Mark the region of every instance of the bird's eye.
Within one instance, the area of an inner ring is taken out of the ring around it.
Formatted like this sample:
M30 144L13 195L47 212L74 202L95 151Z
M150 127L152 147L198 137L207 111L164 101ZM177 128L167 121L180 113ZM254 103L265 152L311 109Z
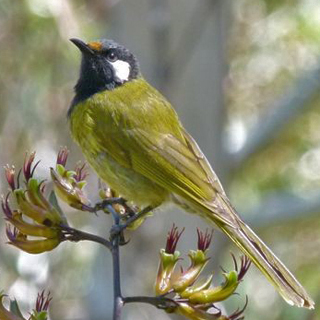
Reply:
M114 62L118 59L117 54L113 51L109 51L107 54L107 58L110 62Z

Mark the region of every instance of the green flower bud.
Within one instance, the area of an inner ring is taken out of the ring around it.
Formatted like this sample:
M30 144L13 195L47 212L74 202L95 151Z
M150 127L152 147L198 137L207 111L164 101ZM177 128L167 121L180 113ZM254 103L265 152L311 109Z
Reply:
M222 320L221 316L221 312L214 314L206 312L207 311L202 309L191 305L188 303L179 303L179 305L176 309L175 312L189 319L194 320Z
M47 320L48 316L48 308L52 299L50 296L50 292L49 291L47 295L45 295L45 291L40 292L42 293L38 293L38 295L36 303L36 307L31 316L30 320Z
M59 236L59 232L58 229L54 229L49 227L36 224L33 224L25 222L22 217L22 214L16 211L14 211L12 217L6 219L22 233L26 235L33 236L49 238L55 238Z
M168 292L172 289L171 280L175 268L181 254L177 251L174 252L174 254L166 253L164 249L160 249L160 261L155 286L155 291L156 295L162 295Z
M224 273L225 281L222 285L204 290L195 293L189 296L190 303L195 304L202 304L213 303L227 299L230 296L234 293L239 283L238 279L238 275L236 271L232 271L228 273L229 274Z
M201 291L204 290L208 289L210 287L213 277L213 275L208 276L205 280L200 282L197 284L196 285L187 287L185 290L180 293L180 297L184 299L189 298L191 295Z
M61 224L64 220L60 214L44 197L41 192L39 186L35 189L30 189L26 192L28 197L26 197L26 193L22 189L18 189L14 190L14 194L19 208L21 212L33 220L40 224L48 226L57 225ZM41 202L41 206L36 204L34 204L39 201ZM33 202L30 200L33 199Z
M69 205L79 210L83 210L89 205L89 201L82 190L86 184L86 181L78 181L73 177L77 176L75 171L66 171L61 165L57 165L57 172L52 168L50 169L51 175L52 181L53 179L54 187L55 191L59 198Z
M181 292L191 285L195 282L206 265L208 260L207 256L206 258L206 253L201 250L190 250L188 255L191 261L191 264L189 268L178 277L177 278L172 284L173 289L177 292Z
M156 281L155 285L155 289L156 295L162 295L168 293L172 288L172 283L171 285L173 275L175 268L180 256L180 252L176 251L177 244L184 230L183 228L181 232L179 232L177 227L173 224L172 228L168 233L166 243L166 248L160 250L160 261Z
M62 240L62 239L57 237L57 238L38 240L31 240L27 239L27 236L23 234L16 229L11 230L11 229L8 225L6 229L7 236L9 240L9 244L10 244L28 253L33 254L37 254L52 250L58 246Z

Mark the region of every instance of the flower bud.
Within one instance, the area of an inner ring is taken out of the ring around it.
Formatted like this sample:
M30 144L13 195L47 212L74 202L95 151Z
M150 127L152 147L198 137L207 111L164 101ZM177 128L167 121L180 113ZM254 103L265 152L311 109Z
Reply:
M234 264L235 269L238 274L238 279L239 283L243 279L251 265L251 260L246 256L241 256L240 259L240 269L238 268L238 264L234 255L232 254L231 254Z
M35 164L33 168L32 167L33 162L35 158L35 152L32 152L28 158L28 154L26 152L23 168L23 173L27 183L31 177L32 179L35 170L38 165L40 162L40 160Z
M19 316L8 310L3 306L3 299L5 296L4 294L0 292L0 319L3 320L25 320L24 318Z
M61 240L62 239L56 238L47 239L39 240L28 240L26 235L23 234L16 229L15 228L12 232L9 226L7 226L6 230L7 236L9 240L9 244L10 244L28 253L33 254L37 254L52 250L60 244Z
M159 264L158 273L155 286L155 291L156 295L162 295L168 292L172 289L171 280L171 278L175 268L180 256L180 253L176 250L174 254L170 254L166 253L164 249L161 249L160 254L160 262Z
M222 315L221 310L216 307L213 307L218 311L215 313L210 313L209 310L214 305L208 304L204 306L200 305L193 305L189 302L179 302L178 307L173 310L175 313L180 314L189 319L194 320L240 320L244 319L243 313L246 308L248 303L248 299L246 297L246 301L244 307L236 310L229 316Z
M14 169L6 166L6 177L16 201L17 206L17 210L11 210L8 199L10 192L6 197L1 199L1 204L6 220L11 224L7 226L6 232L10 244L15 246L26 252L36 254L51 250L58 246L64 239L61 227L62 224L67 224L66 219L56 206L50 202L44 194L44 183L32 177L39 161L33 166L35 155L34 151L30 156L26 155L22 171L25 178L26 191L19 187L19 174L15 185ZM38 237L41 239L29 239L30 236L34 237ZM14 227L12 231L10 225ZM25 217L29 217L26 221Z
M16 210L15 209L12 213L11 210L8 204L7 205L7 209L5 213L6 217L6 220L12 224L14 226L22 233L31 236L35 236L49 238L53 238L58 237L59 233L60 232L56 229L51 228L37 224L32 224L24 221L22 217L22 213ZM9 210L10 213L8 213L8 208Z
M5 167L4 165L6 179L12 191L14 191L16 189L15 178L15 170L14 166L12 166L6 165Z
M43 196L40 189L40 185L34 178L28 181L34 180L38 186L36 188L32 188L27 190L27 192L21 189L15 189L14 193L18 206L21 212L33 220L40 224L48 226L58 225L64 222L64 218L60 214ZM37 201L41 202L38 206Z
M68 160L69 150L66 148L68 147L63 147L61 148L60 148L57 158L56 162L57 164L58 165L62 165L60 166L64 167L66 166L67 158Z
M165 310L170 313L178 313L191 320L238 320L243 319L243 312L246 307L247 302L242 310L237 309L234 313L229 316L222 315L221 311L213 303L225 300L233 294L246 273L250 265L250 260L242 255L239 269L236 259L232 254L235 270L228 273L224 271L223 275L226 280L219 286L211 287L213 274L201 281L197 280L208 261L207 252L213 235L207 231L203 233L197 229L198 237L198 250L189 250L190 265L187 270L178 274L174 273L174 269L179 259L179 255L173 256L178 252L175 251L178 240L181 234L177 233L177 229L174 225L168 236L166 250L162 250L156 286L156 293L164 295L172 292L174 305L168 306ZM216 308L217 312L212 313Z
M50 170L52 179L54 184L54 188L58 197L69 205L77 209L82 210L86 210L90 204L88 200L83 191L83 189L87 183L84 179L85 179L87 175L85 172L85 165L78 165L74 171L66 170L64 166L66 162L67 155L65 155L65 149L62 156L60 150L55 171L52 167Z
M50 292L45 296L44 291L38 294L36 306L32 313L29 313L30 317L28 317L28 320L48 320L48 308L50 303L52 299L50 296ZM0 320L25 320L21 313L19 306L16 300L10 300L10 311L6 309L3 305L2 301L5 296L4 294L0 292Z
M211 243L213 234L213 230L212 229L210 234L208 230L206 230L204 234L202 231L197 228L198 244L198 250L205 252L207 251Z
M231 296L235 291L245 275L249 268L251 263L249 259L245 256L241 256L240 260L241 262L239 270L238 268L238 264L233 254L232 253L232 258L235 266L235 270L228 273L224 272L223 275L225 279L224 283L219 286L200 291L193 294L189 296L189 301L194 304L200 304L213 303L224 300Z
M47 320L48 316L48 308L52 299L50 296L50 291L46 296L44 290L40 293L38 293L37 301L36 302L36 307L32 314L31 313L31 318L28 320Z
M173 289L177 292L181 292L185 290L188 286L192 285L197 279L209 260L210 259L206 257L206 253L201 250L190 250L188 255L190 259L191 263L189 268L180 275L172 284Z
M166 249L160 249L160 261L158 269L158 272L155 285L155 291L156 295L162 295L168 293L172 289L171 280L175 268L180 256L180 252L176 251L176 247L180 237L184 230L183 228L181 232L178 231L178 229L174 224L171 230L168 234L166 245Z
M202 304L213 303L221 301L226 299L234 293L239 283L238 278L236 271L232 271L228 273L229 274L224 273L225 281L222 285L204 290L195 293L189 296L189 301L193 304Z
M221 312L215 313L215 314L207 312L207 310L204 310L200 308L193 306L188 303L179 303L179 306L176 308L175 312L189 319L194 320L223 320L223 318L221 318Z
M208 289L210 287L213 277L213 275L209 275L204 281L200 281L200 282L192 286L187 287L185 290L180 293L181 298L185 299L190 297L191 295L201 291L204 290Z

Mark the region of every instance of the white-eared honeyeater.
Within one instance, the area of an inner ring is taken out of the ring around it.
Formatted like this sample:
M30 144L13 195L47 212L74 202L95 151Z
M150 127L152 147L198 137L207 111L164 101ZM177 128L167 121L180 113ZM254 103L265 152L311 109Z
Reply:
M113 41L105 40L86 43L78 39L70 39L82 52L80 77L75 87L75 96L68 112L72 136L81 148L87 160L101 178L113 189L126 199L134 202L140 206L151 206L155 208L167 202L173 202L187 210L198 214L221 229L253 262L275 287L289 304L313 309L314 303L305 290L285 266L244 222L233 207L211 166L192 137L184 128L171 104L154 88L141 75L137 59L129 50Z

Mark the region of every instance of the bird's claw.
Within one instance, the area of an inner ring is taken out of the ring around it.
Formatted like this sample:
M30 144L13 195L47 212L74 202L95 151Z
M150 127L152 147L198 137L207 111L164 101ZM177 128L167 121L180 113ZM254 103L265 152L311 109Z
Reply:
M119 245L122 246L123 246L129 243L130 241L130 239L126 240L124 236L123 232L120 233Z
M123 232L126 227L126 225L113 225L110 231L110 241L113 242L117 236L118 238L119 236L119 245L122 246L126 245L130 240L125 240L125 238Z
M102 201L96 204L94 208L95 208L95 211L104 210L105 210L109 211L107 207L109 205L119 204L120 205L125 206L126 202L126 201L124 198L120 197L115 197L113 198L109 198L105 199Z
M126 225L125 224L121 225L122 224L118 225L114 225L111 227L110 234L110 239L111 241L115 239L117 237L122 235L124 230L126 227Z

